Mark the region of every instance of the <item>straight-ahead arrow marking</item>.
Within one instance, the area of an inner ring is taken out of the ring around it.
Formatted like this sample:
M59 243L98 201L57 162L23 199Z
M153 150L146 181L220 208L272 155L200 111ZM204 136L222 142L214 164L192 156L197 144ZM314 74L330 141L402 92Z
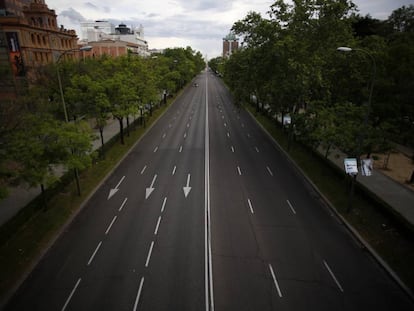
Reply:
M185 198L187 198L188 195L191 190L191 187L189 186L190 182L190 176L192 175L188 174L187 178L187 182L185 187L183 187L183 191L184 191Z
M108 200L114 195L118 192L120 184L122 183L125 178L125 176L123 176L116 186L115 188L110 189L110 190L107 200Z
M153 187L157 177L157 175L155 174L151 183L150 187L146 188L146 195L145 199L149 199L148 198L151 194L155 188Z

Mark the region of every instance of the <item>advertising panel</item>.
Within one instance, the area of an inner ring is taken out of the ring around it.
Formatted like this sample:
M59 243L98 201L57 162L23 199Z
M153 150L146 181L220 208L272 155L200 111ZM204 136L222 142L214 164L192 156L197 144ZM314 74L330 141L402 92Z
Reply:
M24 65L21 53L18 37L18 33L16 32L6 32L5 34L9 52L9 56L11 64L12 64L13 72L15 76L24 76L25 74Z

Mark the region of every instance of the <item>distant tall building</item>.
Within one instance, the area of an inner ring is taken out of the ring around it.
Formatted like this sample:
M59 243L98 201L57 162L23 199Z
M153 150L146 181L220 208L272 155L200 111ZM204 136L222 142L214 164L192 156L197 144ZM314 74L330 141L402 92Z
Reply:
M230 33L224 38L223 39L223 55L222 53L223 58L227 58L230 57L231 54L238 49L239 45L238 38L237 39L234 33Z

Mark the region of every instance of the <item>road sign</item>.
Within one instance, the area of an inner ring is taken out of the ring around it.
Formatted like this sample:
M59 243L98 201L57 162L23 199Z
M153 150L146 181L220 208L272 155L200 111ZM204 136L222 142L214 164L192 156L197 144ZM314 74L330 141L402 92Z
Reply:
M373 166L373 162L371 158L367 158L369 159L365 159L361 160L361 171L363 176L371 176L372 174Z
M354 175L358 174L357 158L345 158L344 161L345 171L347 174Z

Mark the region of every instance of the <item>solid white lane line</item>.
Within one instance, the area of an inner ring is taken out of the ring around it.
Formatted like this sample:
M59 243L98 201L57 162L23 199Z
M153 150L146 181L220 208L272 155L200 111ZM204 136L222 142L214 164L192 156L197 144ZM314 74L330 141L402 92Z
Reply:
M116 217L115 215L112 221L108 227L105 233L106 236L109 232L112 226L116 220L117 219L117 215Z
M122 210L128 199L129 198L125 198L123 202L118 211L120 212Z
M165 206L167 201L167 197L165 197L162 205L161 212L161 213L164 212Z
M286 200L290 208L295 215L296 213L296 212L289 200Z
M144 282L144 277L142 277L140 283L138 291L134 305L133 310L134 311L136 311L138 306L139 301L141 294Z
M158 150L158 145L154 150L153 152L156 153Z
M172 173L172 175L175 175L176 170L176 166L174 166Z
M89 260L87 264L89 266L92 262L95 256L102 244L102 241L100 241L92 255Z
M330 268L328 264L324 259L323 262L326 268L330 274L332 278L333 279L340 290L341 292L345 292L344 291L341 285L334 274Z
M233 146L232 147L231 145L231 150L234 154L235 150Z
M212 255L211 244L211 229L210 192L210 179L209 136L209 121L208 98L208 91L206 91L206 105L205 112L206 110L205 137L205 293L206 311L214 311L214 302L213 279ZM208 90L208 76L206 76L206 90Z
M181 153L183 149L183 148L182 144L179 149L180 154Z
M267 168L267 169L270 175L273 176L273 173L269 167L268 165Z
M282 294L276 277L272 266L273 265L269 264L269 268L274 282L276 288L279 296L280 297L282 298Z
M237 166L237 168L239 175L243 175L242 174L241 170L239 166Z
M257 146L255 146L255 149L258 154L259 152L259 150Z
M156 227L154 233L154 235L157 235L161 219L161 216L159 216Z
M70 301L77 289L81 281L81 278L79 278L76 283L70 294L65 303L62 309L61 310L61 311L65 311Z
M141 174L142 175L145 171L147 167L147 165L145 165L141 171L140 175Z
M251 199L248 199L248 203L251 213L254 214L254 212L251 201L249 200Z
M145 267L148 267L149 263L153 248L154 244L154 241L152 241L151 244L147 257L145 265Z

